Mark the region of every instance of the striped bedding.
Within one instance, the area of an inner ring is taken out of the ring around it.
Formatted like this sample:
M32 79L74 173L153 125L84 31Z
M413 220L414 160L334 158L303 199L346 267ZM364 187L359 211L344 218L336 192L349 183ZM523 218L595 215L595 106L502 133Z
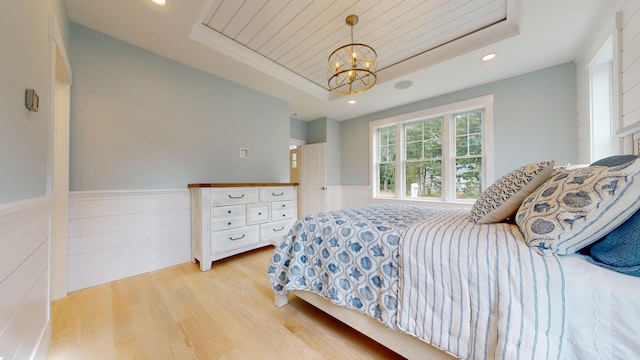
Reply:
M399 285L398 328L411 334L459 358L470 359L566 359L568 354L563 354L563 343L566 337L565 314L566 310L564 273L558 258L554 256L543 257L527 247L517 226L508 224L476 225L469 220L467 210L446 210L409 228L400 247L401 280Z
M544 257L527 248L516 225L504 224L476 225L469 221L469 209L440 209L403 205L374 205L366 207L309 215L295 223L287 238L277 245L267 274L276 294L286 294L294 290L312 291L339 305L345 306L375 318L388 327L411 334L459 358L472 359L564 359L563 344L566 335L563 269L557 257Z

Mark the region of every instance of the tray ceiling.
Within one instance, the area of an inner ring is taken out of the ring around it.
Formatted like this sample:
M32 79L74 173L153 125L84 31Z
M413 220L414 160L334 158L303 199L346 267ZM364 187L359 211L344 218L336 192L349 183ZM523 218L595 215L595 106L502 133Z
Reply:
M428 61L429 52L447 46L451 48L454 42L508 21L508 0L411 0L407 1L395 0L376 1L278 0L213 0L208 3L201 20L202 25L253 53L249 54L240 50L235 56L242 57L259 56L276 64L326 90L327 86L327 58L332 51L341 46L350 43L350 27L344 23L347 15L356 14L360 20L354 28L354 42L372 46L378 54L378 68L380 73L403 73L402 67L411 67L409 59L422 62ZM448 57L471 50L481 44L467 44L452 52ZM218 48L222 39L202 39L207 35L201 33L199 39ZM506 34L494 31L494 37L504 38ZM512 35L516 33L513 26L509 30ZM264 69L269 65L255 65ZM249 61L260 63L260 58Z
M166 6L159 7L146 0L64 0L71 21L181 63L288 102L291 116L307 122L322 117L345 120L572 61L585 51L583 44L611 5L611 0L449 0L288 0L168 0ZM379 54L378 81L372 89L347 98L326 89L326 61L332 50L349 42L349 27L344 23L348 14L357 14L361 19L354 29L354 40L374 47ZM490 51L498 54L496 60L484 64L479 59ZM354 105L346 100L358 100Z

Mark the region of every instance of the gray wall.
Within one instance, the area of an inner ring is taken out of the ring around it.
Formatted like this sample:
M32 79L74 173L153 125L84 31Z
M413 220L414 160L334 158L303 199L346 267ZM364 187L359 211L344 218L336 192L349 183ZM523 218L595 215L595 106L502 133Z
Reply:
M576 78L575 65L571 62L546 69L430 99L341 122L341 172L343 185L369 185L369 122L489 94L494 94L494 175L495 179L518 167L533 162L548 160L555 160L558 165L576 162L577 156L576 133Z
M341 185L341 143L340 122L332 118L324 117L307 123L307 144L326 143L326 177L327 185Z
M303 121L294 118L290 118L290 138L292 138L300 140L307 141L307 123Z
M0 42L3 53L0 60L0 204L46 195L47 191L47 169L50 141L49 132L51 97L51 75L49 61L49 16L56 17L66 49L68 49L68 21L64 0L11 0L0 3ZM30 112L24 107L25 91L28 87L35 89L40 98L39 112Z
M326 151L327 169L327 185L341 185L341 129L340 122L334 119L327 118L327 125L326 129L327 135L327 147Z
M72 89L70 190L144 189L183 188L189 183L214 182L289 182L288 155L290 124L288 103L168 59L76 24L72 22L70 55L74 76L74 85ZM240 148L249 148L249 159L240 159Z
M307 144L313 144L318 143L327 142L327 123L328 119L324 116L323 118L317 119L307 123Z

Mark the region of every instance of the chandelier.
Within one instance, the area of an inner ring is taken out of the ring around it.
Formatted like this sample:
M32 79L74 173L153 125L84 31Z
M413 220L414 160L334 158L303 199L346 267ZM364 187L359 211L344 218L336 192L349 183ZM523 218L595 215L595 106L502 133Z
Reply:
M365 44L354 43L353 38L353 26L358 23L358 16L354 15L348 15L345 21L351 28L351 43L343 46L335 50L328 58L329 75L328 85L330 90L344 94L356 94L368 90L376 83L377 61L377 55L374 49Z

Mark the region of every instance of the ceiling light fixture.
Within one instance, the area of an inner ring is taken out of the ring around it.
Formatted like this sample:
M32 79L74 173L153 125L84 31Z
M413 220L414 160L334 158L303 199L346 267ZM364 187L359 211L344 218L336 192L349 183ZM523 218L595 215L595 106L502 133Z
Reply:
M343 46L335 50L328 58L329 75L328 85L330 90L344 94L356 94L368 90L376 83L377 61L377 55L374 49L367 45L353 42L353 26L358 23L358 16L354 15L348 15L345 21L351 28L351 43Z
M151 2L157 5L162 6L166 5L166 0L151 0Z
M348 104L355 104L356 102L356 100L352 100L354 99L350 100L349 99Z
M490 53L485 55L480 59L485 62L490 61L496 58L496 53Z

